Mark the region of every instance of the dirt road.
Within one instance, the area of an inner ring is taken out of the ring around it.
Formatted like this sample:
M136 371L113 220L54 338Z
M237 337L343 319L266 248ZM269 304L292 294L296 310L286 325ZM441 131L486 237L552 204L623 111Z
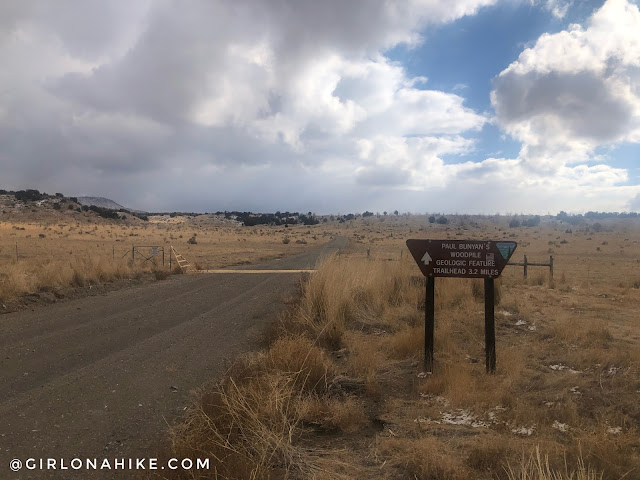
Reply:
M179 416L190 400L190 391L218 375L233 356L254 346L259 340L266 325L274 319L282 298L291 291L300 274L176 275L165 281L21 312L0 316L0 478L125 478L123 471L26 470L25 459L55 458L61 460L93 458L104 459L148 457L167 426ZM320 250L243 268L276 269L312 269L318 257L346 245L346 238L341 236ZM10 470L11 459L23 461L23 469L15 473Z

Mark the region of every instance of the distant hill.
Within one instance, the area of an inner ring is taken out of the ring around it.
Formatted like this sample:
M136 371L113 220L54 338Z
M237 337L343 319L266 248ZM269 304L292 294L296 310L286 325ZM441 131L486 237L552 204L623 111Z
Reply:
M115 210L126 209L126 208L110 199L102 197L81 196L76 198L81 205L92 206L96 206L102 208L111 209Z

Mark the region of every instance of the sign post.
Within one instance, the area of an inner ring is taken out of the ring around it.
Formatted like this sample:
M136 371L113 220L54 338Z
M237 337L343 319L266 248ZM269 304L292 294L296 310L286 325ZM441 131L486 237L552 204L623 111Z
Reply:
M424 370L432 373L434 357L434 338L435 318L434 314L435 308L435 279L432 277L426 277L426 284L425 309L425 347Z
M505 241L445 240L430 240L408 239L406 244L426 279L425 316L425 352L424 365L425 371L432 372L434 359L434 297L436 277L472 278L484 278L485 300L485 345L486 369L488 373L495 373L496 364L494 304L495 302L495 290L494 279L499 277L517 246L517 242Z
M496 367L495 327L494 307L495 301L494 278L484 278L484 285L485 319L485 357L486 371L494 374Z

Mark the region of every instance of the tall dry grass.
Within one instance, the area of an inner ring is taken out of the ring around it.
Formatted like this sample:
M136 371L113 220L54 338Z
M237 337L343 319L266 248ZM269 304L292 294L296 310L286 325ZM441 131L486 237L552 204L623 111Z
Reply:
M211 459L213 466L213 478L232 479L310 478L323 472L322 462L299 442L308 428L317 428L327 431L352 431L366 420L360 404L350 397L340 398L328 394L329 384L336 372L334 364L327 354L309 339L297 334L279 338L266 351L239 359L221 380L199 392L193 405L188 409L185 421L171 430L171 445L167 455L175 457L205 456ZM174 472L172 478L192 478L193 472ZM204 478L211 478L210 472L203 473Z
M611 329L603 322L589 322L583 336L575 334L575 316L562 314L546 320L539 307L530 306L539 285L499 288L501 305L497 310L498 331L498 373L490 376L484 372L483 293L481 282L439 278L436 284L436 367L432 375L418 377L423 349L424 281L408 258L392 259L335 256L324 260L315 274L301 281L300 298L278 324L276 337L267 350L240 362L214 388L203 391L187 416L187 422L173 431L173 452L207 452L217 459L216 478L339 478L338 474L318 459L327 455L313 449L329 434L346 448L364 448L365 452L348 451L353 471L386 472L381 478L395 478L388 468L400 476L415 478L530 480L579 480L607 478L633 478L638 466L638 447L631 419L636 414L631 397L635 394L625 387L624 414L609 405L616 400L605 389L621 389L628 369L614 375L606 373L614 360L604 366L597 386L588 378L548 368L559 354L565 355L561 342L579 342L581 359L601 348L613 354ZM443 424L443 413L475 418L481 427ZM385 427L380 433L350 443L349 435L368 435L380 421L376 416L384 417ZM633 362L633 356L616 353L615 365ZM610 434L609 425L625 424L625 433ZM536 317L548 331L530 330ZM566 352L567 363L577 355L574 347ZM549 341L549 332L557 337L558 347ZM562 433L554 425L571 425Z
M538 445L528 458L524 457L519 465L516 467L509 465L506 469L509 480L601 480L604 476L599 472L586 465L582 456L578 457L576 466L572 468L565 463L564 468L559 470L551 468L548 455L543 455Z
M84 287L94 284L109 282L118 279L135 277L150 268L141 266L132 267L129 261L87 257L73 257L69 260L64 261L51 257L40 260L27 260L5 265L0 273L0 301L9 302L22 295L56 290L68 287Z

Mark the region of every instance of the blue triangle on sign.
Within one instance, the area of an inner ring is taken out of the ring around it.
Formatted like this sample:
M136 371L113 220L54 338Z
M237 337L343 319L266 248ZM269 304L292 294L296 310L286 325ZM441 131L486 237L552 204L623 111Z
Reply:
M504 259L508 260L512 254L515 249L515 242L497 242L497 247L501 254Z

